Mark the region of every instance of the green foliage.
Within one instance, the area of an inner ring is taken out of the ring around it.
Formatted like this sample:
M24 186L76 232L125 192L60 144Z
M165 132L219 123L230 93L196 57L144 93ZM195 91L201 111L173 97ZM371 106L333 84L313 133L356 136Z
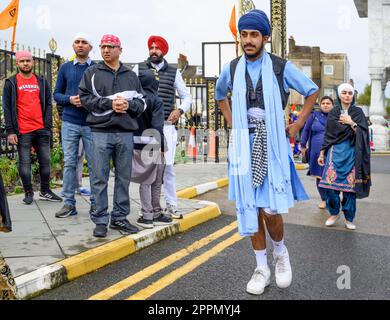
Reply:
M24 190L22 186L16 186L14 190L14 193L17 194L23 194L24 192Z
M365 89L363 94L359 95L358 100L358 104L361 105L370 106L371 102L371 85L366 85Z
M0 157L0 170L6 190L13 192L15 188L15 186L19 184L20 183L19 176L17 161L6 157Z
M61 146L62 145L57 145L52 149L51 154L51 176L52 180L62 180L63 172L63 150Z

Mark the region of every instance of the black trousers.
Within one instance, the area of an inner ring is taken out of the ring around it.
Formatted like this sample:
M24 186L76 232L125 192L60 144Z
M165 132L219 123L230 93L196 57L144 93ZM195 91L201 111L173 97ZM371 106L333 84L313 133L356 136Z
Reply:
M38 130L31 133L19 135L18 151L19 155L19 174L21 178L25 192L32 192L33 190L31 174L31 149L34 148L38 157L41 187L41 192L46 194L50 189L50 142L51 134L49 130L44 129Z

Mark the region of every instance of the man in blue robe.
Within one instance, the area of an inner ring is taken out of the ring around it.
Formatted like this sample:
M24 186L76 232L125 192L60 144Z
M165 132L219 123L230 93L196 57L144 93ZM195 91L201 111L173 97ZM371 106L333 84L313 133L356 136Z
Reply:
M264 49L272 32L269 19L263 11L254 10L241 17L238 26L242 45L245 55L225 66L217 84L216 97L220 108L232 131L232 137L229 152L229 199L235 201L236 205L240 235L251 237L257 260L257 267L247 287L247 293L261 295L270 283L271 272L267 261L266 238L266 226L274 245L275 272L277 287L288 288L292 282L292 273L288 251L284 243L284 224L282 215L287 214L289 209L293 207L296 200L300 201L309 199L297 175L288 137L295 137L302 128L312 111L318 96L318 87L290 62L270 54ZM298 121L286 129L284 111L287 104L290 89L296 90L306 98L303 110ZM227 97L229 91L232 91L232 111Z

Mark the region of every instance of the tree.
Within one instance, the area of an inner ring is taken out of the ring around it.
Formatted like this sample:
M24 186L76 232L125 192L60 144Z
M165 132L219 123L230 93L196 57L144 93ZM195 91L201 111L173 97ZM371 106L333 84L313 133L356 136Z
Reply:
M365 90L364 88L364 93L358 96L358 100L357 101L359 105L361 105L370 106L371 102L371 85L366 85Z

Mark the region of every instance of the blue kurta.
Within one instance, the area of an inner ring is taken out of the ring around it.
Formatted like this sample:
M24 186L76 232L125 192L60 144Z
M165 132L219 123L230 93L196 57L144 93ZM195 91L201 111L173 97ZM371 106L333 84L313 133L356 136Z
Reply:
M296 90L304 96L307 97L315 93L319 89L312 80L308 78L290 62L287 62L284 72L284 89L287 93L291 89ZM292 153L291 154L290 166L291 168L291 183L288 187L289 190L287 192L288 196L287 203L285 205L286 210L277 213L284 214L288 213L288 209L293 207L295 200L306 200L307 196L303 187L295 170ZM255 189L255 201L257 207L266 209L274 207L276 205L271 202L276 200L274 199L270 199L270 192L273 181L270 181L269 176L267 176L262 186ZM220 101L225 99L233 86L231 81L230 68L230 64L227 64L224 68L217 83L216 92L216 100ZM262 74L262 69L263 55L261 58L253 62L246 60L246 67L255 88ZM253 109L248 109L248 116L258 118L259 110ZM229 199L233 199L234 197L233 185L229 187ZM250 135L250 147L252 150L253 139L253 135ZM273 161L272 156L268 161Z
M318 160L322 146L323 145L327 118L328 114L320 111L316 111L309 119L303 131L301 141L301 147L308 147L309 157L309 165L310 167L308 175L313 176L318 178L322 178L324 167L319 166Z

